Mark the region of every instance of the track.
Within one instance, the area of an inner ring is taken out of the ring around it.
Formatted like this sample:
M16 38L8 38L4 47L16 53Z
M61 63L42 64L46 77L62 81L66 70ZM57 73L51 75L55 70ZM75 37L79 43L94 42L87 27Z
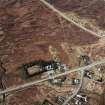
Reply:
M82 67L67 71L67 72L59 74L60 75L55 75L54 78L55 78L66 75L73 72L78 72L76 71L81 72L81 82L78 88L76 88L76 89L72 96L68 97L68 98L63 105L66 105L66 102L67 104L70 100L71 99L74 97L75 97L76 94L80 91L83 81L82 82L83 78L84 70L87 69L88 69L97 65L104 64L105 62L105 60L103 60L101 61L92 63L91 65L86 66ZM44 79L37 81L32 82L17 86L18 87L14 87L8 88L0 92L0 95L3 95L7 93L11 94L12 92L16 92L24 90L28 88L30 88L35 85L49 80L47 77L46 79ZM73 23L73 24L87 32L91 34L99 37L102 37L96 34L96 33L92 31L87 29L74 21L58 10L56 9L51 5L44 0L40 0L41 2L45 4L45 5L51 9L57 14L61 17L62 17L69 22ZM57 58L55 56L52 58ZM36 43L34 44L38 44L40 43ZM42 44L45 43L44 41Z
M20 85L16 87L7 88L6 90L0 92L0 95L2 95L6 93L10 93L16 91L23 90L31 87L42 82L48 81L50 79L48 78L40 80L39 81L35 81L21 85ZM54 78L60 77L66 75L71 74L69 73L77 72L83 70L81 71L92 68L93 67L98 65L105 64L105 58L104 60L95 62L87 66L82 67L71 70L65 72L54 76Z
M103 36L98 35L97 33L90 30L77 23L68 17L63 13L50 4L46 1L44 0L40 0L40 2L41 2L45 5L56 13L69 22L70 22L76 26L91 34L97 36L101 38Z
M64 103L63 105L67 105L68 102L77 95L81 88L83 83L84 71L85 70L82 71L81 69L81 80L80 84L78 88L73 94L72 96L68 97L68 98Z

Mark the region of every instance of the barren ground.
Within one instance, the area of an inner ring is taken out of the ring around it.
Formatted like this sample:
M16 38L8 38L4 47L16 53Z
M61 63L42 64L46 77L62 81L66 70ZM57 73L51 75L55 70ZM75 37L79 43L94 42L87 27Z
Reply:
M85 0L65 0L67 1L63 0L59 0L55 1L57 0L52 0L52 3L56 5L55 6L64 11L71 11L76 13L82 17L93 19L94 19L96 23L100 26L104 28L105 22L105 1L103 0L87 0L89 1Z
M2 60L7 70L7 87L24 83L26 82L19 77L17 73L18 71L18 67L25 63L35 60L43 59L48 60L52 58L52 57L49 51L49 45L50 45L57 49L58 53L59 58L60 57L61 61L67 64L72 65L77 65L75 61L72 62L68 56L68 54L65 49L62 48L62 44L66 43L69 48L70 48L68 52L71 54L71 58L75 56L73 53L72 48L76 47L83 48L85 52L89 54L91 53L91 56L95 59L94 55L105 57L105 48L104 44L100 45L100 43L99 38L88 33L70 23L69 23L61 18L55 14L50 10L47 8L37 0L8 0L10 1L5 0L1 0L0 3L0 26L2 29L2 34L0 34L0 57ZM48 92L52 89L45 86L36 86L32 88L18 93L13 95L8 98L9 104L10 105L33 105L34 102L38 100L42 100L47 96L47 92ZM62 7L68 10L74 10L72 9L76 7L69 8L65 8L64 3L62 4L64 5L59 6L58 3L60 4L64 1L63 0L55 2L57 7L58 5L60 9ZM75 4L77 3L78 5L79 3L75 0L71 2ZM68 2L70 5L69 4L70 7L73 5ZM91 17L90 15L91 18L97 17L95 16ZM100 49L102 49L101 52L100 54ZM82 4L80 2L80 5L84 5ZM63 28L62 26L63 23ZM97 97L96 100L97 102Z

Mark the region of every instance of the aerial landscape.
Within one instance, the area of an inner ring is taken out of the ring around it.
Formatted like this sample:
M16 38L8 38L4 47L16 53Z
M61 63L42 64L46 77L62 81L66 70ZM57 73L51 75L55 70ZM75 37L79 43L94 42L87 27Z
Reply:
M103 0L0 0L0 105L105 105L105 1Z

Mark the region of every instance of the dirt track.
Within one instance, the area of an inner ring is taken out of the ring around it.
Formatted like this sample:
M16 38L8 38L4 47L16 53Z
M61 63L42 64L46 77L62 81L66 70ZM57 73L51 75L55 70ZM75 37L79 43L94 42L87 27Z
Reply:
M70 24L63 20L62 19L65 31L65 35L64 32L63 33L62 28L58 17L49 10L41 5L37 0L25 1L22 3L18 2L14 3L15 2L11 3L13 0L9 0L4 6L1 2L0 5L1 9L0 10L0 22L2 29L4 33L0 37L2 39L0 42L0 47L1 53L0 51L0 56L2 56L4 60L4 62L7 62L8 69L14 69L22 63L31 61L35 59L47 59L49 58L48 47L50 44L56 45L60 43L65 41L72 45L81 45L95 43L99 40L95 37Z
M20 79L19 78L15 73L16 72L18 67L24 63L39 59L43 59L47 60L52 58L48 50L49 45L51 45L55 47L60 53L59 55L63 62L68 62L68 60L67 55L62 51L64 50L60 47L62 42L66 42L70 45L68 46L73 46L90 45L98 42L98 38L87 33L71 24L72 23L67 23L65 20L61 19L64 27L63 27L65 31L63 31L60 21L58 16L57 16L47 8L39 3L38 0L25 0L21 1L13 0L1 0L0 3L0 27L2 27L3 34L0 35L0 56L2 59L4 64L8 70L8 78L7 76L8 82L8 86L19 84L25 82ZM33 98L36 93L37 88L35 87L34 89L20 93L17 94L15 98L11 97L10 105L19 105L18 103L20 103L20 105L27 105L34 104L29 101L33 101L35 99ZM44 95L45 95L42 88L42 90L37 91L37 94ZM36 99L40 98L39 97L38 95ZM29 100L28 96L30 96ZM26 97L23 96L26 95Z
M96 23L96 24L100 26L100 27L105 29L104 27L105 23L105 1L103 0L59 0L55 1L57 0L52 0L52 4L53 4L58 8L66 12L69 11L77 13L82 19L83 17L86 18L93 19Z

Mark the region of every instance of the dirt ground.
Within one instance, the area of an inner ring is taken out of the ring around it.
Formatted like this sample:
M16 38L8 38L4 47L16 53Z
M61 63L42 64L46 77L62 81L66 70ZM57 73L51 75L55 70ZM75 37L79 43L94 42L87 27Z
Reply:
M103 0L59 0L55 1L57 0L52 0L52 4L53 4L57 7L63 11L69 11L77 13L77 14L82 17L81 18L85 17L83 18L88 18L93 20L97 23L96 24L100 26L100 27L105 29L104 24L105 26L105 1Z
M7 70L7 87L12 86L20 84L27 82L23 80L17 74L18 70L17 68L21 66L23 64L32 61L41 59L48 60L52 58L52 57L48 49L49 49L49 45L51 45L57 49L59 53L59 56L62 62L69 64L70 59L69 59L68 55L64 50L61 45L66 42L66 44L67 42L69 47L76 46L90 46L91 44L95 44L99 42L99 38L88 33L80 29L64 20L52 12L38 1L39 0L0 0L0 29L1 27L0 34L0 57L4 64ZM47 88L49 87L43 86L44 87L35 86L34 88L21 92L20 92L9 97L8 102L9 100L9 105L33 105L33 101L44 99L42 98L46 96L47 91L51 90ZM98 52L97 52L98 55L100 53ZM57 1L57 3L59 2L61 1ZM103 51L104 53L104 49L103 47ZM69 50L72 52L70 49ZM93 52L96 53L95 51Z
M27 1L29 0L27 0L22 2L22 3L18 1L14 2L12 2L16 0L11 0L3 4L2 3L3 1L0 2L0 8L1 6L0 13L0 23L4 34L0 35L1 40L0 43L0 51L1 49L0 55L6 64L8 69L16 69L17 66L22 63L31 61L35 59L48 59L49 55L47 49L48 45L52 44L55 45L65 41L70 43L72 45L77 45L75 44L81 45L95 43L98 41L98 38L87 33L80 29L76 27L71 24L67 23L66 21L62 20L64 25L65 33L65 35L63 31L58 17L49 10L42 5L36 0ZM30 57L29 55L30 53Z

